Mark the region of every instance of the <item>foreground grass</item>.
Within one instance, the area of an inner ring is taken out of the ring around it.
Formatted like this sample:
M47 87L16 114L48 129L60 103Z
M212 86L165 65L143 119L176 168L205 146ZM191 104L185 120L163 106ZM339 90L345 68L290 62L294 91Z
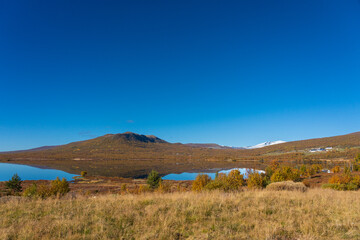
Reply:
M314 189L304 193L299 192L249 191L228 194L223 192L153 194L137 195L107 195L87 198L83 197L71 200L65 199L31 200L16 200L0 203L0 239L358 239L360 239L360 192L338 192L331 190Z

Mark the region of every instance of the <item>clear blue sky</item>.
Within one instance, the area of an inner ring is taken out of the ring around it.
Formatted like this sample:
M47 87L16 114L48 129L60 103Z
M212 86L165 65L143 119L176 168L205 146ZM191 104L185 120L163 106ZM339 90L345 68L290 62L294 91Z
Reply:
M140 1L134 0L120 1L55 1L12 1L0 0L0 151L29 148L45 145L62 144L105 134L129 131L145 134L153 134L171 142L211 142L234 146L246 146L269 140L294 140L343 134L360 130L360 0L299 0L187 1Z

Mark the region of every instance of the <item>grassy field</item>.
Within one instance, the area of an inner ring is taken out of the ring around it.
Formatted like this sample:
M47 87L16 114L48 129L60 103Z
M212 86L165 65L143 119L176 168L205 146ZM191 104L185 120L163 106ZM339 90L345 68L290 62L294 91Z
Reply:
M21 200L0 201L0 239L360 239L360 192L338 192L331 190L311 189L304 193L299 192L251 191L246 191L235 193L211 192L195 193L191 192L162 194L154 193L139 195L105 195L94 197L81 197L74 199Z

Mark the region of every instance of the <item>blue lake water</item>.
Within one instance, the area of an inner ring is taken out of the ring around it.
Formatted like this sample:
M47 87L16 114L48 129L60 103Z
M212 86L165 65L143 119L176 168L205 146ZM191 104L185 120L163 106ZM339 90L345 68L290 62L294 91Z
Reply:
M173 173L171 174L166 175L161 179L168 180L195 180L196 176L201 173L202 174L206 174L210 176L213 180L215 178L216 172L209 172L203 171L205 172L197 172L193 173L185 172L178 174ZM234 169L222 170L217 172L222 173L228 174L230 171L235 169L240 171L240 173L244 175L245 179L248 171L253 171L253 169L245 168L232 168ZM260 170L255 170L255 171L260 173L264 173L264 171Z
M71 174L60 170L52 169L46 169L17 164L1 163L0 164L0 181L8 181L16 172L22 180L53 180L57 178L55 177L59 177L60 179L64 178L68 180L68 181L73 180L73 177L78 175Z

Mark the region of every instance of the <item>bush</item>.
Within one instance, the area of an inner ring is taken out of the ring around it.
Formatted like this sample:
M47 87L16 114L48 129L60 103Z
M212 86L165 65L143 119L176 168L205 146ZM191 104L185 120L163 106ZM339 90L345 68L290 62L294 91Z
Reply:
M6 182L5 183L6 188L13 192L14 193L16 193L21 192L22 188L22 181L20 177L19 178L18 174L14 174L10 180Z
M218 189L226 191L230 191L239 190L243 185L244 187L245 183L244 177L240 172L239 170L233 170L227 175L224 173L220 173L216 176L215 180L211 180L206 184L204 188L208 190L213 190Z
M192 190L195 191L202 191L207 184L211 181L211 178L206 174L198 174L192 185Z
M205 189L209 190L213 190L218 189L225 190L227 175L224 173L217 173L215 179L215 180L210 181L205 187Z
M152 170L148 176L147 180L147 184L149 184L150 188L152 188L153 189L158 187L159 185L160 180L161 182L161 177L160 177L158 172L153 170Z
M307 190L307 188L303 183L299 182L296 183L292 181L285 181L281 182L277 182L269 184L266 188L267 190L280 191L295 191L306 192Z
M253 189L261 189L266 187L267 183L268 183L267 178L265 174L261 174L257 172L253 172L248 175L247 184L248 188Z
M355 158L355 162L360 163L360 153L358 153L358 154Z
M167 182L165 182L161 180L159 183L159 187L158 187L157 191L161 193L166 193L171 192L171 185Z
M121 185L121 192L127 192L127 183L126 185L125 183Z
M307 172L307 168L305 164L303 164L301 165L299 171L300 169L300 174L303 176L307 176L308 170Z
M350 183L352 179L351 175L347 175L343 174L345 175L335 175L330 178L329 181L330 184L346 184Z
M279 168L278 168L271 177L271 182L275 182L290 181L299 181L300 179L300 171L297 169L292 168L287 166L283 166Z
M360 187L360 176L358 175L356 175L352 177L351 182L351 183L355 184Z
M37 195L37 185L38 184L34 183L33 184L24 190L23 195L25 197L33 197L31 198L37 197L38 193Z
M36 196L43 199L47 198L53 195L52 194L51 188L49 184L39 184L37 187L37 192L35 196Z
M223 190L237 190L241 188L241 187L245 185L245 182L244 177L240 172L239 170L232 170L228 175L226 178L226 183L224 187L225 189Z
M339 166L336 166L330 170L334 173L339 173L341 169L340 168Z
M310 166L311 170L312 175L313 174L320 173L322 168L323 167L319 164L315 164Z
M329 179L329 183L327 184L322 185L322 188L330 188L332 189L345 191L346 190L356 190L360 188L360 176L358 175L353 176L350 174L344 174L342 175L335 175Z
M345 166L344 169L344 173L347 174L351 174L351 169L349 167Z
M50 184L40 184L38 185L34 183L24 191L23 196L28 197L36 198L40 198L44 199L53 196L63 196L70 191L69 184L65 178L64 177L61 181L58 177L57 179L50 182Z
M138 189L137 188L137 192L138 194L150 192L152 191L152 188L148 185L140 185Z
M277 170L280 166L279 162L275 161L272 161L269 166L265 169L265 172L266 176L270 178L276 170L276 168Z
M357 172L358 171L360 171L360 164L359 163L355 163L353 166L353 170Z
M81 173L81 177L86 177L87 176L87 172L86 171L82 171Z
M64 177L61 181L58 176L56 179L56 180L51 181L51 188L50 186L51 195L55 195L62 196L64 195L70 191L69 184L65 178Z
M323 183L322 188L327 189L331 189L343 191L353 191L358 189L358 186L352 183L346 184L339 184L333 183L335 184L327 183L329 184L324 184Z

